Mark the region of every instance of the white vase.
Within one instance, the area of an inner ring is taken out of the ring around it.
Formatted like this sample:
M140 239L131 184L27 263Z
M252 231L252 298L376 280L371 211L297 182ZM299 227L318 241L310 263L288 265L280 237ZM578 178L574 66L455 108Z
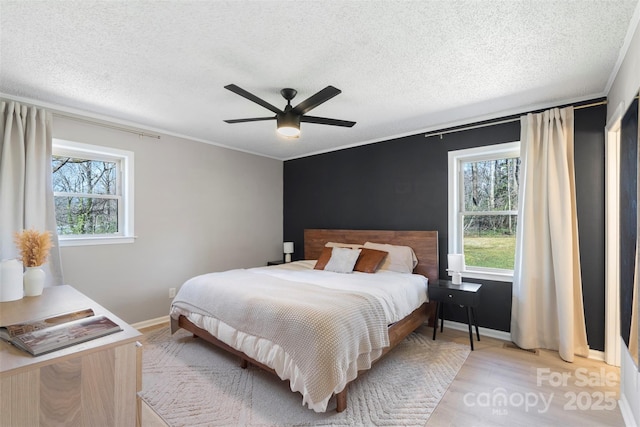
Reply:
M38 296L42 294L44 286L45 278L45 272L41 267L37 266L35 267L27 267L23 277L24 287L24 295L28 297L31 296Z

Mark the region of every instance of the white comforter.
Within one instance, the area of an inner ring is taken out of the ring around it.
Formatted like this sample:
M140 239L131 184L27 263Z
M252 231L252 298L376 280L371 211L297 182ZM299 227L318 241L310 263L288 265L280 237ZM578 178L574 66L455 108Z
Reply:
M242 329L234 313L227 319L218 319L210 314L220 309L215 307L217 301L208 294L203 294L200 289L212 288L212 283L228 278L235 281L235 288L241 287L244 282L249 289L261 280L278 292L292 284L296 293L304 289L317 289L318 296L338 291L342 293L346 291L372 300L373 306L382 311L379 321L374 314L368 316L378 323L386 319L386 324L394 323L407 315L426 301L427 279L423 276L384 272L373 274L358 273L344 274L313 270L314 261L301 261L276 267L266 267L217 273L195 277L184 284L172 305L171 315L174 319L183 314L193 323L208 331L222 341L275 370L282 379L289 380L291 389L302 393L304 402L317 412L324 411L332 394L341 391L347 383L356 377L358 370L369 368L372 361L380 355L383 347L388 345L388 337L380 338L380 331L372 326L368 337L366 331L354 335L347 327L344 350L337 359L343 360L341 371L331 379L323 379L321 391L317 387L319 371L310 369L308 357L313 355L301 355L299 347L269 336L269 329L257 331L254 326L253 334L247 333L250 327ZM282 299L301 299L290 291ZM354 332L364 326L353 324ZM238 296L237 289L231 289L231 293ZM323 362L316 357L315 363ZM323 291L315 286L328 289ZM370 327L372 320L367 320Z
M315 261L298 261L274 267L261 267L250 270L256 272L286 279L319 285L334 289L351 290L357 292L366 292L376 297L383 306L388 325L394 323L405 317L427 300L427 278L421 275L396 273L389 271L379 271L374 274L356 272L349 274L335 273L322 270L314 270Z

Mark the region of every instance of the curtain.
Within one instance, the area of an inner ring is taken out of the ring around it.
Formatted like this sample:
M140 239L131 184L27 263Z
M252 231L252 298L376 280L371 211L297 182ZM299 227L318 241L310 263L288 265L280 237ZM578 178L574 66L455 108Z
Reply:
M573 107L560 109L556 108L537 114L530 114L521 117L521 163L516 251L514 274L511 331L512 340L519 346L526 349L541 348L558 350L561 358L570 362L574 360L574 355L589 356L584 315L578 241L578 232L574 164L574 148Z
M51 153L52 149L51 112L15 102L4 102L0 103L0 259L8 259L17 258L18 252L14 240L14 233L26 229L47 230L52 233L53 247L47 261L43 266L47 278L45 284L49 286L63 283L62 272L55 218L52 184Z

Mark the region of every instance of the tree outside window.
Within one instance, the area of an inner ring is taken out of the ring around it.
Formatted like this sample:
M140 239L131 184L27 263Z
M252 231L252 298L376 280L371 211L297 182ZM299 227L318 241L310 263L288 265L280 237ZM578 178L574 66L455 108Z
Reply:
M461 213L463 220L463 248L467 265L480 267L513 270L515 255L515 242L517 219L520 158L503 158L474 162L463 162L462 166L463 172L464 204Z
M61 246L125 243L133 243L135 238L133 202L134 190L134 152L70 141L54 139L51 162L52 170L52 178L58 235Z
M112 161L102 161L63 156L52 156L52 162L54 197L58 235L118 234L118 215L120 202L118 176L118 162Z
M462 276L498 280L511 280L514 268L517 221L520 164L520 142L507 143L483 146L449 152L449 253L464 253L466 269Z

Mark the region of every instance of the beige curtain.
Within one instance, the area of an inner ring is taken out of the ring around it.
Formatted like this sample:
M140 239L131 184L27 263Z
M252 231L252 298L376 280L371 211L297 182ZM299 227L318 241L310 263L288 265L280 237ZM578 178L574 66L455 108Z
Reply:
M516 257L514 273L511 331L512 340L519 346L526 349L541 348L557 350L564 361L574 361L574 355L589 356L584 315L579 254L574 164L574 131L573 106L562 109L554 109L537 114L531 114L521 117L521 164L518 223L516 242Z
M55 219L52 184L51 154L52 146L52 134L51 130L52 114L44 110L14 102L4 102L0 103L0 259L11 259L17 257L17 249L14 242L14 232L26 229L48 230L52 232L54 245L48 261L43 267L47 278L45 285L57 285L63 283Z

